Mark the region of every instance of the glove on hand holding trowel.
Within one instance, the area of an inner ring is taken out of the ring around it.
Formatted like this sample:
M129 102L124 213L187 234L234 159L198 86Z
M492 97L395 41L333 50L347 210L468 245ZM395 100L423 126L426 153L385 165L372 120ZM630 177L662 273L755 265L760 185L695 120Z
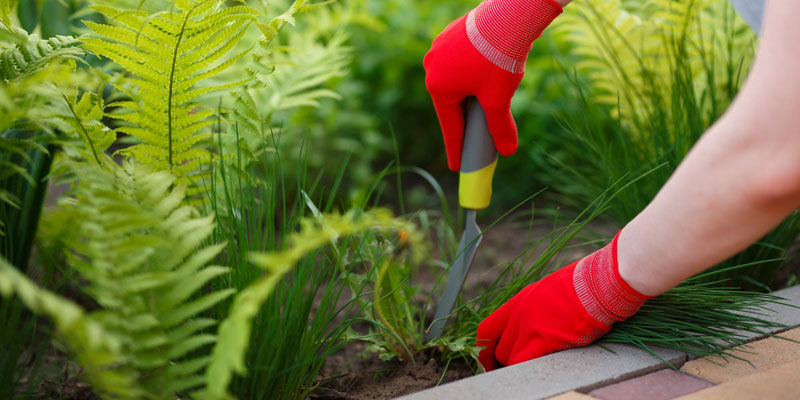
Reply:
M475 210L487 207L491 196L491 180L496 162L496 151L507 157L517 150L517 129L510 111L511 99L523 76L526 59L532 43L563 9L552 0L487 0L465 16L451 23L435 40L424 60L426 83L442 127L449 167L453 171L461 169L459 195L461 206L467 209L467 224L443 295L437 307L435 320L428 334L428 340L438 338L453 307L480 238L480 232L475 222ZM486 370L524 361L570 347L585 345L609 331L611 325L634 314L648 297L636 292L621 279L617 267L615 239L610 245L527 287L483 321L478 328L476 345L485 347L478 357ZM465 128L464 99L468 99L467 123Z

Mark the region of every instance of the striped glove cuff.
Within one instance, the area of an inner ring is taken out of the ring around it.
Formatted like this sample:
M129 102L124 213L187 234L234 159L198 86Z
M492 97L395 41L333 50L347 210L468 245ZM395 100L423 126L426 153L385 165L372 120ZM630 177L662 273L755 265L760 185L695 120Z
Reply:
M554 19L563 11L561 6L553 0L486 0L468 14L466 22L466 28L469 39L475 48L485 57L494 64L506 71L516 74L522 74L525 68L525 64L533 42Z
M619 234L618 232L613 241L603 248L581 260L576 266L573 275L573 281L578 298L588 313L598 321L609 327L615 322L623 321L636 313L644 302L651 298L638 292L627 284L621 277L618 270L617 257L617 243Z

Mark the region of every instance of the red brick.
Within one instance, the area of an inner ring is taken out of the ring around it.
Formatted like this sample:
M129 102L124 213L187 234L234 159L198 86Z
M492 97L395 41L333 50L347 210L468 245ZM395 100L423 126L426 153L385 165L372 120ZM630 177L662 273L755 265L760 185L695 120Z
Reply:
M659 371L590 391L589 395L604 400L638 400L642 399L655 400L666 400L691 393L712 386L709 382L669 369Z

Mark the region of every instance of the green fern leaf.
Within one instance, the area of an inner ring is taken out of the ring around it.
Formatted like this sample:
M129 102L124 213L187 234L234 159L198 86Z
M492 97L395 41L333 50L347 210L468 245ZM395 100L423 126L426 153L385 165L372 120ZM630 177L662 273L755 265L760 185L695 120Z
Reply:
M196 171L209 161L212 155L198 144L208 137L204 131L212 123L206 119L212 114L198 109L197 98L214 91L227 89L244 83L237 82L213 86L197 86L228 68L247 53L243 52L230 55L235 46L260 13L247 6L224 7L224 2L217 0L178 1L173 10L149 14L145 12L121 10L106 6L97 6L93 8L117 24L112 26L85 21L96 37L84 39L84 48L100 56L108 58L123 67L130 74L118 81L115 86L133 99L113 104L125 110L111 116L129 123L117 131L136 136L142 143L126 149L125 153L156 170L167 170L178 177L178 182L191 185L203 177Z
M570 51L584 59L575 66L592 81L595 101L614 106L613 116L620 118L626 126L635 127L642 135L647 134L646 123L648 113L655 107L666 108L665 104L654 104L655 98L668 101L677 60L684 63L693 78L693 88L699 99L710 93L715 98L731 100L730 87L739 87L745 74L732 75L726 68L733 65L749 66L752 61L755 36L735 14L727 0L698 0L694 1L654 0L643 2L633 10L620 0L587 0L574 5L554 24L573 45ZM709 81L717 81L716 87L709 87ZM710 75L721 78L714 80L706 79ZM710 108L709 102L699 102Z
M26 40L13 47L0 52L0 77L6 82L21 79L41 70L53 62L62 62L80 59L84 53L79 47L80 41L72 36L57 36L44 40L32 35Z
M247 65L247 71L232 70L241 74L245 73L250 75L254 83L235 91L231 108L248 153L256 155L264 151L265 139L268 135L264 128L269 128L275 115L279 113L288 114L300 107L317 107L322 99L340 99L339 94L324 87L331 81L346 74L348 66L352 58L352 49L346 45L347 36L339 33L323 40L315 33L298 32L287 36L287 46L274 49L262 46L255 49L252 62Z
M89 316L82 308L71 301L37 286L3 258L0 258L0 294L6 297L16 294L31 311L48 317L53 320L56 333L68 346L79 363L84 369L89 380L97 392L116 398L125 399L136 399L143 394L136 383L138 377L134 370L119 367L125 360L120 338L110 332L100 323Z
M76 197L62 200L60 208L46 215L42 224L43 236L61 243L70 250L66 261L87 281L84 290L102 309L89 315L107 331L120 339L119 352L123 357L116 367L136 372L139 398L175 398L177 388L188 390L202 384L200 372L209 362L207 354L209 345L216 341L216 336L207 331L217 323L200 315L232 294L232 289L200 294L199 290L214 278L227 273L227 268L206 265L224 248L224 244L202 247L214 230L213 217L198 218L195 208L183 205L187 186L166 172L150 172L147 167L128 162L121 168L106 156L101 154L102 167L66 159L61 167L80 177L74 190ZM171 368L179 360L184 368Z
M83 93L77 102L65 96L63 96L71 115L65 115L59 116L71 127L70 132L76 132L84 144L84 147L76 150L88 160L94 160L98 165L102 164L99 155L105 152L116 140L116 133L101 122L104 115L103 97L92 93Z

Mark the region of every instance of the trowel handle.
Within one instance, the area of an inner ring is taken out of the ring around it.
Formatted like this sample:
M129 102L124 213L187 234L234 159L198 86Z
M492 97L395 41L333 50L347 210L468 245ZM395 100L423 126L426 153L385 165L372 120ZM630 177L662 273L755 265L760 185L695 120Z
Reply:
M497 151L492 138L490 134L486 117L480 104L475 97L469 97L467 101L467 109L465 117L465 127L459 181L459 203L463 208L472 209L483 209L489 206L492 192L492 181L497 162Z

